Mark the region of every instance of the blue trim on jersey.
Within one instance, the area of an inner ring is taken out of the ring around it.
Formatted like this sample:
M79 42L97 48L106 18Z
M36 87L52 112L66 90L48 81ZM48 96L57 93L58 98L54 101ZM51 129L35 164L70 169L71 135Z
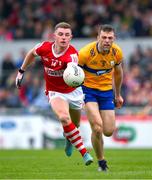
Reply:
M108 73L112 71L112 67L111 69L106 69L100 70L102 69L95 69L97 70L87 67L89 66L85 65L80 67L84 68L83 69L91 73L93 73L99 76L100 75Z
M84 101L86 102L84 103L91 102L97 102L99 106L99 110L114 110L114 97L113 90L102 91L100 90L89 88L85 86L82 85L83 92L85 96Z

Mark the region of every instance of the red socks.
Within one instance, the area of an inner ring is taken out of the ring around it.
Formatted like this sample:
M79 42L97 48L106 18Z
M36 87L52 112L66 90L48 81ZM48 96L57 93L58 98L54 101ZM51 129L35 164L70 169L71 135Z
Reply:
M78 151L79 149L80 154L81 152L82 157L87 151L83 144L82 139L79 132L78 128L75 126L73 122L67 126L65 126L63 127L64 131L64 133L66 137L71 143L71 144L75 146Z

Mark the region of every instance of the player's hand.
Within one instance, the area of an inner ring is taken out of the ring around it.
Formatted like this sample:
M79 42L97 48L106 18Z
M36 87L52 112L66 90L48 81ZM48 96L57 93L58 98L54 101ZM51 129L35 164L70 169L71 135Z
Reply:
M16 86L19 90L21 87L21 83L24 75L24 71L21 69L19 69L16 77Z
M124 101L122 97L123 96L116 96L114 101L115 105L116 108L120 109L122 106Z
M74 62L70 62L67 64L67 68L69 66L78 66L78 64Z

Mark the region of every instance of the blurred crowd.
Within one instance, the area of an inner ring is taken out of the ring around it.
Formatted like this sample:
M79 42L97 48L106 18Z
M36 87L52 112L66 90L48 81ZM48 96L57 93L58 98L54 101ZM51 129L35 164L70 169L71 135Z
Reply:
M21 39L33 39L40 38L46 39L50 38L52 31L53 26L57 23L61 21L65 21L69 22L72 26L73 32L74 37L78 38L81 37L95 37L97 33L98 26L99 24L110 23L116 28L117 32L117 37L120 38L141 37L152 36L152 0L111 0L46 0L0 0L0 39L9 41Z
M0 0L0 41L10 41L24 39L38 39L45 40L51 39L54 25L61 21L68 21L72 26L74 38L96 37L99 24L109 23L113 25L116 30L118 39L122 39L134 37L152 37L152 0L104 0L46 0ZM1 66L0 69L0 109L6 109L6 107L15 108L21 107L25 109L36 107L46 108L50 108L48 104L44 91L43 72L40 59L35 59L40 63L34 63L28 70L24 79L22 88L18 91L15 87L15 79L17 71L25 56L26 52L24 49L20 51L20 59L13 59L12 53L6 53L4 57L0 57ZM152 114L152 47L144 49L138 45L134 51L130 56L127 66L124 66L124 80L122 89L123 97L125 98L124 107L141 107L142 111L139 112L142 114Z
M133 106L142 107L142 112L139 113L152 113L152 47L145 48L145 49L139 45L138 45L130 56L128 63L128 67L124 67L124 77L123 86L122 93L123 91L123 96L125 99L125 105L128 106L135 107Z
M32 65L26 72L23 82L22 88L19 91L15 86L15 81L17 70L20 66L26 54L25 50L21 50L20 55L20 59L14 60L12 55L8 52L1 61L0 91L0 106L1 110L7 108L5 107L16 108L21 107L27 109L31 108L31 109L36 107L42 109L50 108L45 95L44 89L43 72L40 59L35 59L37 62ZM127 66L124 66L124 79L122 89L123 96L125 100L124 107L134 107L142 109L141 114L152 114L152 49L151 47L144 49L138 45L130 56Z

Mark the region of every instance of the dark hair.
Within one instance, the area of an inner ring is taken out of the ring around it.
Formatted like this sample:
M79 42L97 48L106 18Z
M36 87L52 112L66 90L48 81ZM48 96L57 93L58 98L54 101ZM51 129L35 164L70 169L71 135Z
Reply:
M108 24L103 24L105 25L100 25L99 28L98 33L100 34L101 31L108 32L109 32L113 31L115 34L115 30L112 25Z
M71 25L65 22L61 22L57 24L56 25L54 29L55 30L59 29L58 28L71 29Z

